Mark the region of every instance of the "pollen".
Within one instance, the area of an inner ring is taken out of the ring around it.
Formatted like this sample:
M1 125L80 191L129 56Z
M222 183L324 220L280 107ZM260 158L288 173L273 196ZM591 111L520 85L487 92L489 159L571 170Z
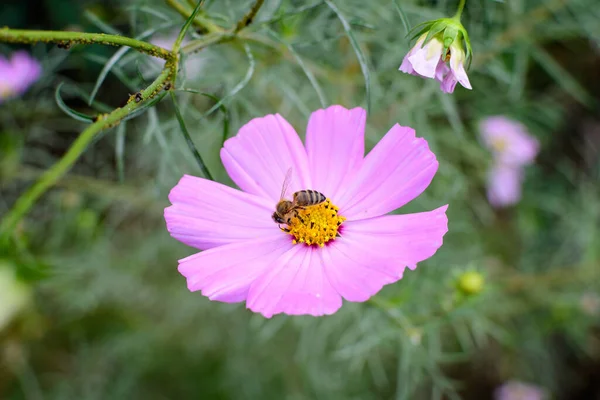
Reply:
M0 84L0 99L6 98L11 96L13 93L12 89L9 85L3 84L1 81Z
M346 218L338 214L339 208L331 203L330 199L326 199L326 201L319 204L297 209L294 216L286 228L282 228L283 231L293 236L293 244L303 243L310 246L318 246L322 247L328 242L335 239L338 235L340 227Z
M502 137L497 137L492 139L491 144L492 148L498 152L503 152L507 147L507 141Z

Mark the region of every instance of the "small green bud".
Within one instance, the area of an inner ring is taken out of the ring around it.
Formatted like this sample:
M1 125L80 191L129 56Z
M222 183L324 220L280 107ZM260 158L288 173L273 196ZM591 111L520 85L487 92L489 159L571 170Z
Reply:
M459 276L457 280L457 287L463 294L468 295L477 295L483 290L484 286L484 278L482 274L476 271L466 271Z

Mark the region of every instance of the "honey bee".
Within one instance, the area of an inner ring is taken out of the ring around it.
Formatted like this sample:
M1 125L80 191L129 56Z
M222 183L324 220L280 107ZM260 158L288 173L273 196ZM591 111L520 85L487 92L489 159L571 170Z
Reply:
M284 199L291 179L292 169L291 167L287 172L283 184L279 202L277 203L275 212L272 215L272 219L279 224L289 224L294 216L297 216L297 210L306 208L306 207L319 204L324 202L326 198L323 194L317 191L308 189L298 191L293 194L293 200L291 201Z

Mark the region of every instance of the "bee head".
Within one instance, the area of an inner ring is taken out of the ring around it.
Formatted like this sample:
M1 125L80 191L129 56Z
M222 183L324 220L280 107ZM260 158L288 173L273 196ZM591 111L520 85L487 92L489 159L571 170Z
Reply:
M285 222L280 215L276 212L275 211L272 215L272 219L277 223L280 224L284 224Z

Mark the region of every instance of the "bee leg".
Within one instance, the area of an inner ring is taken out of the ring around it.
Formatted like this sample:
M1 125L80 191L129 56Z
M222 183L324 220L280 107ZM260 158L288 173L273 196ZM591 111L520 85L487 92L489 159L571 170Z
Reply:
M304 224L305 222L303 218L298 214L297 210L295 210L295 217L298 218L299 221Z
M286 227L284 228L281 227L281 225L278 225L279 229L283 231L284 232L289 233L290 231L290 229Z

